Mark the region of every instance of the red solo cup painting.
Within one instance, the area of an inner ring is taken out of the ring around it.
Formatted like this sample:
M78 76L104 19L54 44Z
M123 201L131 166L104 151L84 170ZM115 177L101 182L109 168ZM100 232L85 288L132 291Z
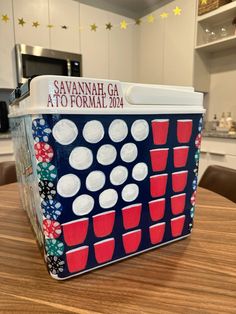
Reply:
M182 146L178 147L175 147L174 150L174 167L177 168L185 167L186 166L189 152L189 147L187 146Z
M94 244L95 256L97 263L101 264L107 262L111 260L113 256L115 246L115 242L114 238L111 238L98 242Z
M172 213L173 215L177 215L182 214L185 208L186 200L186 194L184 193L182 194L176 195L171 197L171 207Z
M88 218L83 218L74 221L62 224L64 237L65 241L68 246L72 246L76 245L81 244L84 242L87 235L89 220Z
M194 121L185 119L186 120L178 120L177 123L177 134L178 142L181 143L189 143L189 142L191 138L192 132L193 122Z
M152 121L152 126L153 140L155 145L165 145L167 141L169 126L169 119L157 119Z
M78 248L77 248L67 252L66 255L66 259L69 271L70 273L81 271L85 269L86 268L88 256L89 248L88 246L83 246Z
M165 198L160 198L162 199L159 199L149 202L149 208L150 216L153 222L154 221L158 221L162 219L163 219L165 212L165 208L166 202Z
M115 210L110 211L106 212L93 216L93 226L96 237L103 237L107 236L111 234L114 226L115 218Z
M177 193L180 192L181 192L186 188L188 175L188 171L179 171L181 172L176 172L172 173L172 185L173 191Z
M122 235L123 243L126 254L130 254L135 252L137 251L141 241L141 229L137 230L135 230Z
M166 188L167 184L168 174L160 174L162 175L158 175L152 176L150 178L150 183L151 195L153 198L160 197L164 196L166 192Z
M139 204L131 205L124 208L122 210L123 223L125 230L137 227L139 225L141 216L142 205L141 203Z
M150 151L151 160L152 168L152 169L154 172L163 171L165 170L167 165L168 155L169 149L167 148L163 149L155 149Z
M149 227L150 239L152 244L154 245L159 243L162 242L164 236L166 223L164 221L163 223L159 223L155 225Z
M185 215L184 215L171 219L171 228L172 236L175 237L181 236L182 232L183 232L183 228L185 220Z

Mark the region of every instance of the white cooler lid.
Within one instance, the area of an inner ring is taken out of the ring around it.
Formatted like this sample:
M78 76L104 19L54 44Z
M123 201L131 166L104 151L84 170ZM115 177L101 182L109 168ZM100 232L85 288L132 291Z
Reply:
M194 92L193 87L186 87L159 85L155 85L132 83L128 83L112 80L95 79L80 77L56 76L49 75L45 76L39 76L31 80L30 85L30 93L15 99L10 109L10 117L32 114L130 114L156 114L185 113L204 113L203 104L203 93Z

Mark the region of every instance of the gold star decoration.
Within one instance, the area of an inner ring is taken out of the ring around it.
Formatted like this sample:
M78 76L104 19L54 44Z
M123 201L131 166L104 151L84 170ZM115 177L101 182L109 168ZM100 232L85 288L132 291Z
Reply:
M155 19L153 15L149 15L147 18L148 23L153 23Z
M8 20L10 20L7 14L3 14L1 19L3 20L1 21L8 22Z
M40 25L38 21L35 21L31 24L33 25L31 26L36 28Z
M140 20L142 19L136 19L135 21L135 25L140 25L142 21Z
M180 15L181 15L181 13L182 9L177 6L176 7L174 10L173 8L173 12L175 16Z
M23 18L18 18L18 24L22 26L23 27L26 22L25 22Z
M201 5L206 5L208 1L209 0L201 0Z
M97 32L96 31L98 27L95 23L91 24L90 27L91 31Z
M49 24L48 23L47 28L53 28L55 26L51 24Z
M122 20L120 24L120 28L125 30L126 28L127 30L127 22L124 20Z
M68 26L64 25L61 26L62 29L67 30L68 28Z
M164 13L160 14L160 17L163 19L167 18L169 15L167 12L162 12Z
M111 30L113 26L110 22L106 24L106 28L107 30Z

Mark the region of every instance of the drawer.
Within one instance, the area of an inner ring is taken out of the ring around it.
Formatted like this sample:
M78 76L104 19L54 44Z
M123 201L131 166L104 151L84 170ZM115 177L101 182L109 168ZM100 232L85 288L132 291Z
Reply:
M0 142L0 156L8 154L9 155L13 154L13 143L11 139L1 139Z
M236 156L236 139L229 139L211 138L203 138L201 148L202 153L206 152L211 153L209 154L217 156L231 155Z

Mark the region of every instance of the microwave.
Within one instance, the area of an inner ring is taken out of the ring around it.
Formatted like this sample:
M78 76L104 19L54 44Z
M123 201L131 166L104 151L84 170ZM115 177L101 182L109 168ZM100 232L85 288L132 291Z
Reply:
M30 46L23 44L16 44L15 48L16 52L17 80L18 84L25 83L29 79L35 76L42 75L58 75L67 76L82 77L82 56L79 54L65 52L48 49L37 46Z

